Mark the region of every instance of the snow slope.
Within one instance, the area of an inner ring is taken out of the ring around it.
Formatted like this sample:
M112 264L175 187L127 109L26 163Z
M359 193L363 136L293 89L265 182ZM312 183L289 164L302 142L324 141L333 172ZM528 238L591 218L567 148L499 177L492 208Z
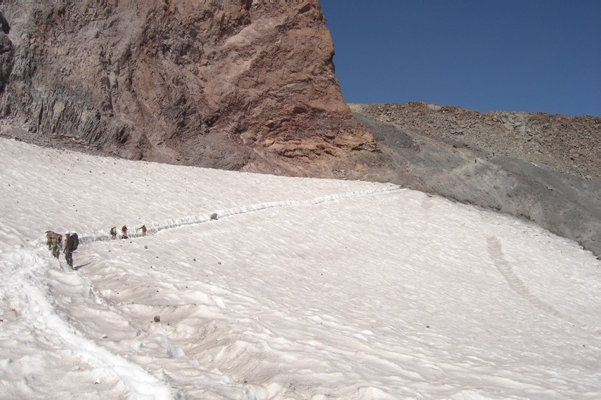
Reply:
M278 177L102 158L0 139L0 276L0 399L241 399L601 399L601 278L601 262L572 242L553 235L529 223L388 184ZM42 242L44 230L77 231L83 241L74 256L76 272L52 257ZM126 224L134 234L128 240L109 240L108 229ZM143 223L150 229L146 237L134 232Z

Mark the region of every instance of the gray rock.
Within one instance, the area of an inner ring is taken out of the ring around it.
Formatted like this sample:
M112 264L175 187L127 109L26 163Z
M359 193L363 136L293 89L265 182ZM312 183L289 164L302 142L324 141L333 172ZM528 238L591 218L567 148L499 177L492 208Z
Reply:
M527 219L556 234L574 240L597 256L601 256L601 181L556 171L548 167L538 166L529 161L503 155L491 156L480 150L471 148L465 145L402 130L394 125L375 120L360 113L354 114L373 134L384 159L381 164L372 166L369 173L373 180L386 180L419 190L439 195L465 203L472 204Z

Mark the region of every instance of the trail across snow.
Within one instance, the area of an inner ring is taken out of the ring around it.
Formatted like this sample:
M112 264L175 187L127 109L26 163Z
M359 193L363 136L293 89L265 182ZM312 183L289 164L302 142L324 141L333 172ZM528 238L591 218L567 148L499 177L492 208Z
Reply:
M217 211L208 215L200 215L188 216L156 222L146 223L148 229L146 233L139 231L128 233L128 238L134 238L154 234L165 230L178 228L210 222L217 219L221 219L242 214L267 210L274 208L280 208L317 205L349 199L386 193L401 189L397 186L392 184L377 188L367 190L321 196L312 199L304 200L286 200L260 203ZM110 234L106 234L102 233L93 233L83 234L79 237L82 243L86 243L103 240L111 240Z
M83 335L67 322L64 317L58 314L52 296L48 293L46 283L41 279L50 265L45 257L37 255L38 251L24 249L12 252L3 257L3 281L0 287L0 294L3 299L9 299L19 310L12 308L25 328L30 332L35 332L35 338L56 351L66 351L81 362L89 364L98 371L98 375L108 379L115 379L125 387L128 394L135 398L144 399L171 399L174 392L168 385L149 374L142 368L105 349ZM6 395L16 388L5 387ZM17 393L12 394L17 398Z
M276 177L100 158L0 139L0 205L5 211L0 232L0 398L33 399L121 398L126 399L415 399L419 398L482 399L600 399L601 320L600 262L572 242L515 219L386 184ZM82 241L74 256L77 272L53 258L43 244L42 235L46 229L78 231ZM132 233L128 240L109 240L108 229L126 224ZM143 223L150 229L145 237L134 231Z

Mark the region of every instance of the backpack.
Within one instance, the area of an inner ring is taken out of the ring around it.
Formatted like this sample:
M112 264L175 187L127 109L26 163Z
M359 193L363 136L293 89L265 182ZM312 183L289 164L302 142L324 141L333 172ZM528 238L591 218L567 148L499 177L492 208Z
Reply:
M77 249L79 242L78 236L77 233L74 233L70 235L69 239L68 248L70 251L74 251Z

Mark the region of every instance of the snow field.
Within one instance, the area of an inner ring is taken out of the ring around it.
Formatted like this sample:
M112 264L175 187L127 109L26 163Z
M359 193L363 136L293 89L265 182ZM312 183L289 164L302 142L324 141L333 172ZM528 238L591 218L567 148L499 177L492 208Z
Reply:
M0 346L0 398L33 398L369 399L430 398L475 399L536 398L544 399L599 398L601 312L599 261L575 244L522 221L390 185L362 182L287 178L124 161L41 148L0 139L0 203L7 212L0 224L1 299ZM65 269L42 247L41 236L46 229L77 231L84 240L74 256L77 272ZM131 229L143 224L152 229L147 236L108 241L108 228L126 223ZM209 220L214 211L221 217Z

